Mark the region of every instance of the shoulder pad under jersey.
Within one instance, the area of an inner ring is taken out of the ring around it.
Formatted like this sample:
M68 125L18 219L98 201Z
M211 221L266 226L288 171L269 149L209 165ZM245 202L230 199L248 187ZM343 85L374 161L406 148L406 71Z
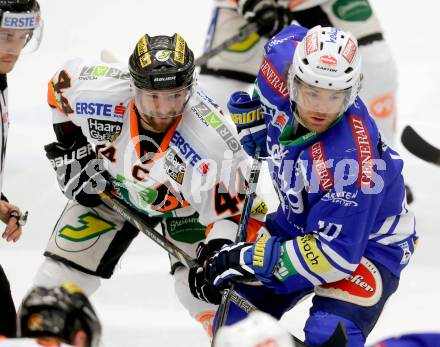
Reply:
M175 145L182 142L176 141L176 136L181 137L190 143L200 154L201 158L208 158L216 161L220 161L226 158L230 159L233 154L235 158L247 158L239 141L236 129L231 120L227 119L212 99L211 99L198 88L188 102L183 119L176 132L172 141Z
M126 67L121 64L110 64L99 61L88 61L78 58L67 62L58 70L49 82L48 89L48 100L49 106L57 110L54 123L69 121L82 128L83 133L90 141L98 143L108 141L110 132L121 132L123 120L129 116L129 104L132 97L130 82L130 76Z

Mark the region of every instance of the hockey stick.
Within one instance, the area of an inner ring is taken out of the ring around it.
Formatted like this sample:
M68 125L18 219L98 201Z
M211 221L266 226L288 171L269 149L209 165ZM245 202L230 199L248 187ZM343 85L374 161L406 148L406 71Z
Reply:
M232 45L245 39L251 34L256 32L258 28L257 24L253 22L245 24L240 30L239 33L224 41L224 42L217 46L204 53L199 57L195 61L195 65L198 66L204 65L210 58L218 54Z
M401 140L406 149L419 158L435 165L440 166L440 149L435 147L423 139L411 126L407 125L404 129L401 136Z
M250 216L253 202L253 198L254 198L261 168L262 161L259 157L260 151L258 147L255 153L248 182L248 187L239 223L235 243L246 241L246 231ZM218 309L218 323L216 329L216 331L224 325L229 311L230 303L232 299L235 283L231 283L228 288L223 291L222 299ZM214 346L215 340L215 334L211 344Z
M198 266L196 260L167 239L152 227L143 221L141 217L129 207L109 192L105 191L99 194L102 201L110 208L119 214L131 224L170 254L177 258L185 266L189 268L191 267ZM234 291L232 291L231 301L246 312L249 313L258 309L238 293Z

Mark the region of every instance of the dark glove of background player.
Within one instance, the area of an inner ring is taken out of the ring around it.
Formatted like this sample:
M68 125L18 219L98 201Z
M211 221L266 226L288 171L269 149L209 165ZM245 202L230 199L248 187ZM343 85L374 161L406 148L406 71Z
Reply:
M289 21L286 9L277 5L276 1L272 0L239 0L237 3L238 12L249 22L255 22L258 26L258 35L270 38L282 29L289 24Z
M56 142L50 143L44 147L47 156L56 172L58 183L63 193L68 199L75 200L82 205L88 207L93 207L98 206L101 202L98 194L103 191L108 183L109 174L104 170L102 159L96 159L96 155L91 146L85 139L81 138L67 148L64 144Z
M197 248L196 252L198 267L194 267L189 270L188 280L191 293L196 298L216 305L220 304L222 295L219 290L206 280L203 267L206 262L214 253L222 248L222 246L232 243L232 241L225 239L215 239L208 242L208 244L200 243Z
M233 121L237 128L241 144L248 155L254 157L257 148L260 148L260 157L267 157L268 155L266 142L267 136L267 130L265 122L264 115L262 111L260 99L258 98L251 99L248 93L241 91L239 91L232 94L228 102L227 106Z

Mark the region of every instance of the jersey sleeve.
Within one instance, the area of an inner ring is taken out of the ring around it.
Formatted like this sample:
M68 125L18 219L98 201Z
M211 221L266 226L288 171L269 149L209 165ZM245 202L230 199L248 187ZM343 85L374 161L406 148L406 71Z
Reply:
M47 101L50 108L52 109L53 123L56 124L70 121L68 117L74 113L69 100L70 94L72 87L72 72L74 72L76 61L69 61L55 73L48 83Z
M332 187L318 201L314 202L306 221L305 235L283 242L281 261L288 271L276 273L284 288L297 289L338 281L346 277L356 269L365 251L371 229L371 222L374 218L380 205L378 201L379 197L374 195L364 193L353 185L349 185L342 192Z

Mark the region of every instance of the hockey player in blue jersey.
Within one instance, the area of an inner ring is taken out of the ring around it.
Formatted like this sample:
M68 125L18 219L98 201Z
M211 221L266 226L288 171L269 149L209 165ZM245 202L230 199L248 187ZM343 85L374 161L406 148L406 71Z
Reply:
M416 245L415 220L407 206L402 171L403 163L399 155L384 142L364 103L357 95L361 84L361 59L356 40L352 34L330 27L316 27L309 30L298 26L289 26L266 43L264 60L260 68L253 98L242 92L233 93L229 105L230 111L240 133L242 145L251 156L258 146L268 160L273 183L278 194L280 204L276 212L268 216L266 226L271 235L260 239L255 243L243 243L227 245L210 257L203 267L205 278L215 288L223 288L232 280L259 280L264 285L257 287L238 283L235 288L261 310L279 318L307 294L315 292L309 318L305 324L306 343L311 346L319 346L329 338L340 320L347 329L350 347L364 346L366 338L376 323L387 299L397 290L401 271L408 263ZM246 314L232 303L225 323L229 325L244 318ZM198 293L197 288L192 288L192 293Z

